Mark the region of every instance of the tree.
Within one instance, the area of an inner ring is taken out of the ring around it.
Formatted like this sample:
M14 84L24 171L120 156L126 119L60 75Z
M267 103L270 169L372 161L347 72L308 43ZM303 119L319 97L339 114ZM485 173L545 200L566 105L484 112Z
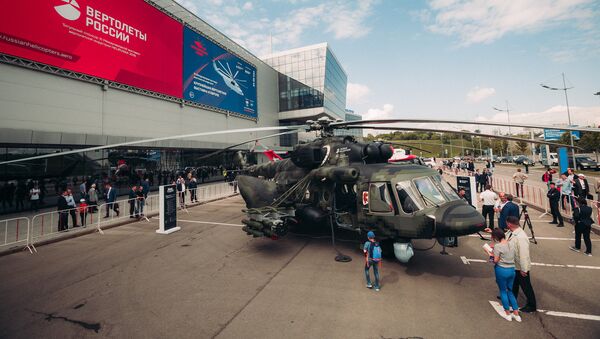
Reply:
M579 146L584 149L585 152L599 152L600 150L600 133L590 132L583 132L581 136L581 138L578 143L578 147Z
M522 141L517 141L516 144L516 148L519 152L519 153L523 154L527 151L529 144L528 142Z
M569 132L566 132L562 134L560 138L557 142L562 144L569 145L571 144Z

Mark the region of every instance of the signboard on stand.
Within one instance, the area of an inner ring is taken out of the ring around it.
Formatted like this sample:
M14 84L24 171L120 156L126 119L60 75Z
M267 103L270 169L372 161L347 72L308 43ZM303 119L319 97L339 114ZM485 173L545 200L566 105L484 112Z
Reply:
M540 155L541 161L544 166L550 166L551 164L551 162L549 156L549 145L541 145L540 148Z
M176 185L165 185L159 187L159 228L155 233L164 234L169 234L182 229L177 226L177 196Z
M465 197L468 203L473 206L476 206L476 190L475 177L471 176L457 176L457 190L464 189L465 191Z

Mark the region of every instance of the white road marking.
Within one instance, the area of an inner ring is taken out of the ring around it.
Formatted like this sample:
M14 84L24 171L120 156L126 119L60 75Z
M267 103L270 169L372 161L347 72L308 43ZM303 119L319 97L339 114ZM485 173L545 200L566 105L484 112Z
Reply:
M600 321L600 316L596 315L582 314L563 312L553 311L538 309L537 311L544 314L553 316L564 317L579 319L598 321ZM496 301L489 301L489 302L493 308L499 315L504 316L505 312L502 305Z
M566 264L552 264L538 263L532 262L531 265L534 266L553 267L568 268L572 268L589 269L600 270L599 266L574 265ZM462 260L464 264L470 264L471 262L482 263L487 263L488 261L487 260L479 259L470 259L465 257L461 257L461 261Z
M572 238L568 238L552 237L536 237L536 240L550 240L569 241L573 241L576 239ZM470 237L475 237L479 238L479 235L475 234L467 235ZM591 239L591 241L595 242L599 242L600 240L600 239Z
M239 227L243 227L245 225L235 224L226 223L212 222L200 221L194 220L190 220L178 219L177 221L194 223L205 224L211 224L223 226Z

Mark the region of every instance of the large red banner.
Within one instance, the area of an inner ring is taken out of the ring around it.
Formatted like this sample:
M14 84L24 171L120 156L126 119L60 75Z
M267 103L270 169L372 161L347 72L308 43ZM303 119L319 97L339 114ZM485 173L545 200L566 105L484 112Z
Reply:
M179 23L142 0L32 0L23 1L13 0L3 2L0 14L0 52L11 55L137 87L177 97L182 97L182 52L183 26Z

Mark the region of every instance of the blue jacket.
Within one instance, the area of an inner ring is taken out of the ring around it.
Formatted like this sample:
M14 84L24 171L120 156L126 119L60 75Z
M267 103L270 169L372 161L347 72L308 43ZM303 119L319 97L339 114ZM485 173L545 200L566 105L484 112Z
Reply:
M117 189L113 187L111 187L108 191L107 189L106 197L106 201L109 203L115 202L117 197Z
M506 219L510 216L514 216L518 218L519 218L519 212L520 214L519 206L516 204L510 201L508 201L503 207L500 212L499 217L499 227L504 230L506 229L507 225Z

